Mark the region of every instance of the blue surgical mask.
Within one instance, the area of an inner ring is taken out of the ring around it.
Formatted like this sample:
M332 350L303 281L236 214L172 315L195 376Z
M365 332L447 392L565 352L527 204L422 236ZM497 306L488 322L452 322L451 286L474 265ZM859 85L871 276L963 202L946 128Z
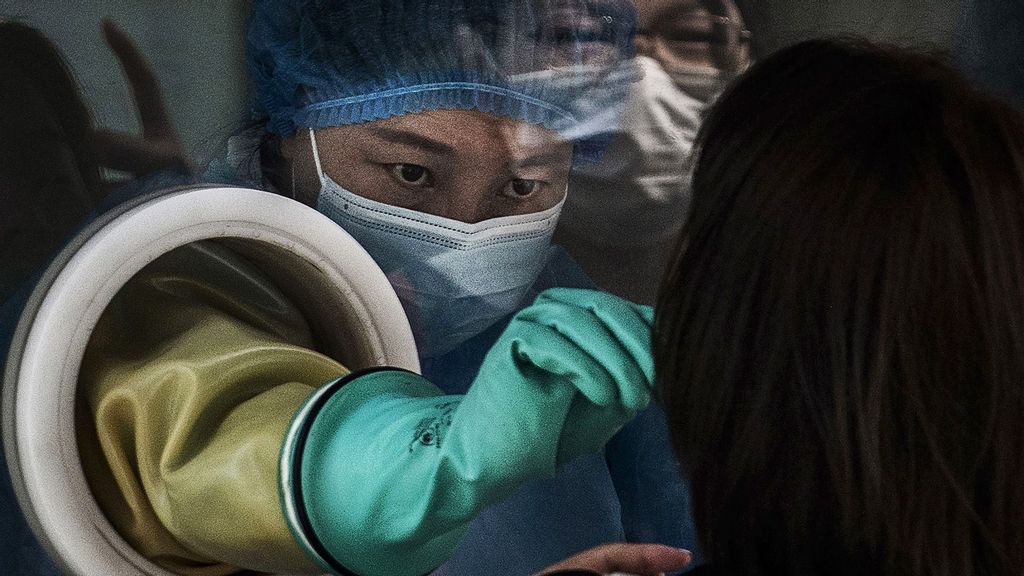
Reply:
M409 317L421 358L428 358L446 353L520 308L542 270L563 202L542 212L495 218L472 224L373 201L348 191L330 178L322 169L314 133L310 129L310 138L321 185L317 208L339 225L362 245L387 275Z

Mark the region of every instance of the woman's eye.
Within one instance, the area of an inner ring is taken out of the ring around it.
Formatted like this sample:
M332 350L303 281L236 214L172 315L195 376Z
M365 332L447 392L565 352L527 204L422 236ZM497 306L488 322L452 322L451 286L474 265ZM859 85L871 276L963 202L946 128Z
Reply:
M429 170L425 167L413 164L408 164L401 163L390 165L390 170L393 176L403 184L410 186L425 187L433 184L433 179Z
M528 197L542 189L544 183L538 180L520 179L513 179L509 184L507 188L508 190L507 194L513 197L520 198Z

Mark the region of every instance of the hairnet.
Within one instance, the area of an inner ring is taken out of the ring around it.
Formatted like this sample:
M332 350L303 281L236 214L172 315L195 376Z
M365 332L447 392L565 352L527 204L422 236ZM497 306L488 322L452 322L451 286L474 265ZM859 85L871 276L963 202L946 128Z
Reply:
M256 115L267 120L267 130L286 137L300 127L315 128L353 124L399 115L438 109L469 109L500 115L562 131L573 131L599 112L622 105L628 90L635 18L630 0L254 0L247 37L249 71L254 85Z

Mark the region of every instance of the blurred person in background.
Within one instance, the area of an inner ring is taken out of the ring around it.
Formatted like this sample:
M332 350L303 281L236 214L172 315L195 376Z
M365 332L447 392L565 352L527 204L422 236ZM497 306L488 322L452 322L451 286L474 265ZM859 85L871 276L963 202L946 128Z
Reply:
M614 293L641 303L652 303L674 237L681 228L690 199L690 174L687 161L706 109L716 97L749 63L750 34L744 27L742 16L732 0L638 0L637 63L643 76L633 85L623 117L615 124L608 124L610 144L597 163L582 166L572 175L569 194L556 237L598 285Z
M684 223L690 200L690 154L706 109L749 61L749 34L733 1L653 0L638 2L638 27L635 62L640 77L631 87L626 107L617 123L606 122L594 128L611 142L597 162L578 165L572 174L564 211L556 237L600 287L635 301L651 303L675 238ZM619 499L623 504L623 528L630 541L654 541L690 548L695 529L689 519L688 492L671 455L668 430L661 409L653 404L612 439L606 451Z

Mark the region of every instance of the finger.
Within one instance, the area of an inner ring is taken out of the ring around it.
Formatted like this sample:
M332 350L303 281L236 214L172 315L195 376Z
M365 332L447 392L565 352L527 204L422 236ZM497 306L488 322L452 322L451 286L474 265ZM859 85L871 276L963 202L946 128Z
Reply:
M651 350L651 314L645 312L644 308L609 294L603 294L591 291L568 291L561 292L546 292L520 314L523 318L558 329L577 342L581 348L592 350L596 360L609 367L615 374L614 365L620 365L638 369L641 373L640 377L632 375L620 377L619 381L643 380L649 383L653 381L653 360Z
M537 300L552 300L568 304L572 304L593 310L601 309L610 311L614 314L625 314L629 312L636 314L649 324L653 324L653 310L648 306L640 305L610 293L598 290L566 288L554 288L546 290L539 295Z
M656 544L629 544L621 543L601 546L585 551L548 568L538 576L561 570L592 570L600 573L623 572L645 576L656 575L680 569L690 563L692 557L691 552L667 546Z
M653 327L655 315L655 312L653 306L645 305L638 305L636 309L645 324L650 327Z
M629 350L624 348L620 340L612 331L607 324L589 310L550 300L539 300L519 314L518 321L533 323L538 329L525 334L542 333L557 333L565 339L567 344L563 348L577 350L579 355L571 358L560 351L554 353L552 359L553 363L565 365L571 360L571 364L584 368L593 366L600 367L607 377L601 380L580 379L577 385L582 393L592 402L600 406L610 406L618 404L634 409L646 404L649 398L650 381Z
M636 307L635 304L612 294L598 290L566 288L553 288L541 292L534 303L553 302L568 306L589 310L606 309L616 314L624 314Z
M654 372L652 350L652 337L653 309L627 302L625 306L613 308L592 304L590 310L602 322L611 327L611 332L618 341L620 346L627 351L633 362L640 368L648 382L653 382Z
M601 567L603 572L624 572L644 575L649 574L653 575L678 570L689 564L692 559L692 554L688 551L669 546L654 544L619 544L604 554L605 565Z
M593 403L603 406L612 405L618 398L616 387L612 385L613 377L604 366L593 361L589 354L579 348L575 342L554 330L545 327L516 336L511 348L518 366L527 363L545 372L567 380Z
M649 332L642 324L625 329L620 325L613 325L596 314L591 310L578 315L572 323L560 323L559 328L569 333L571 338L581 343L597 363L601 364L614 378L614 390L618 392L620 404L631 411L640 411L648 405L653 385L649 343L645 346L639 342ZM641 330L643 335L628 334L633 330Z
M573 308L585 310L606 326L607 330L618 343L618 347L628 354L632 364L640 368L648 382L653 382L653 360L651 350L651 334L653 322L653 309L633 303L608 293L590 290L568 289L553 289L542 292L533 306L554 302L567 307L567 312Z
M129 36L108 18L102 22L102 29L105 40L117 58L128 81L139 116L143 134L147 138L172 139L176 141L177 136L164 103L158 80L149 63Z

